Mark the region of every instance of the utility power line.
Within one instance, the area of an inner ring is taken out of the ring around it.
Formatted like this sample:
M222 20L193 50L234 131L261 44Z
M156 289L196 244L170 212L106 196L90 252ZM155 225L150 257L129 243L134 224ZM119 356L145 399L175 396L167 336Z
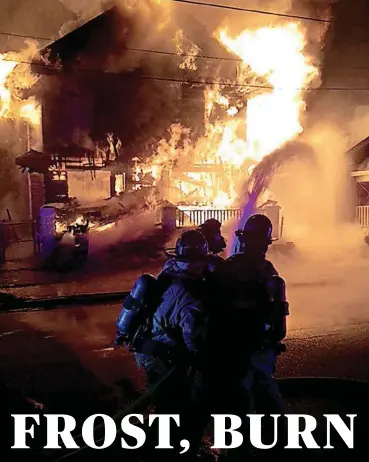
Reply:
M24 34L12 33L8 32L0 31L0 35L3 36L15 37L20 38L37 40L44 41L48 41L48 42L56 40L55 38L49 38L37 36L23 35Z
M292 88L286 87L275 87L268 85L248 84L244 84L237 82L187 79L164 76L142 75L136 75L135 78L162 82L188 84L196 86L216 86L232 88L244 88L270 90L279 90L281 91ZM60 66L37 62L21 60L2 59L5 61L13 62L20 64L32 65L49 69L64 73L72 72L91 73L113 75L117 76L128 77L128 74L122 74L109 71L105 71L100 69L82 68L73 67L65 69ZM363 91L369 91L369 87L343 87L323 87L301 88L294 88L294 90L305 92L324 91L354 92Z
M179 58L187 58L209 60L226 61L230 62L243 63L244 61L240 58L236 56L224 56L224 57L209 55L185 53L179 53L162 50L140 48L128 47L123 47L122 50L130 52L140 53L144 53L161 55ZM369 65L365 66L366 65L356 66L344 66L344 69L365 70L369 70ZM314 65L315 67L328 69L331 68L337 68L342 69L342 65L337 65L323 64L321 65ZM32 39L37 39L37 37L25 36L20 36L22 37ZM6 58L0 58L4 61L17 61ZM0 32L0 35L8 33ZM23 63L27 62L21 61L16 62ZM4 56L8 53L4 53L2 55Z
M194 0L171 0L172 2L177 3L207 7L233 11L251 13L270 16L308 21L321 23L332 24L337 23L337 21L330 19L317 18L308 16L297 15L284 13L273 12L264 10L233 6L221 4L212 3L208 3ZM346 23L346 25L353 27L366 28L366 30L368 26L363 24L354 24Z

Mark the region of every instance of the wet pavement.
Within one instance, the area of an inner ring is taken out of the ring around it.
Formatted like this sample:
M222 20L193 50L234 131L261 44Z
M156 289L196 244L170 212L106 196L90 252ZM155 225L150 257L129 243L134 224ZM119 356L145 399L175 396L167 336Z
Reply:
M0 312L0 374L11 388L20 390L66 412L69 406L89 407L97 396L100 402L112 402L113 397L122 406L135 400L145 387L144 376L137 370L133 357L125 349L114 349L115 320L120 309L120 303L112 302L89 305L85 304L55 307L47 310L11 313ZM314 262L288 261L283 258L278 260L277 265L288 284L288 298L290 303L289 332L287 342L287 352L279 358L278 377L335 377L369 381L369 294L367 289L368 259L340 266L340 262L331 262L330 266ZM64 274L49 274L38 271L23 271L2 273L2 282L8 284L15 275L22 287L7 288L2 291L22 297L43 298L88 293L105 293L129 290L137 276L143 272L158 273L163 260L161 255L149 258L141 254L134 260L107 260L91 258L83 269ZM32 287L25 287L26 283L43 283Z
M74 295L86 293L102 293L124 291L129 290L133 282L143 271L157 273L165 259L164 248L172 245L177 235L171 236L166 235L159 229L135 241L112 245L108 247L93 251L82 265L57 271L43 269L41 263L36 261L28 261L23 263L19 261L7 262L0 270L0 291L20 297L31 298L43 298Z
M118 382L129 382L133 389L142 386L132 357L123 349L113 349L115 329L115 321L120 309L120 303L102 304L101 305L57 307L54 310L0 314L0 369L2 377L8 377L17 389L27 383L38 393L50 389L81 389L94 387L94 382L104 386L115 387ZM339 325L333 316L331 322L319 327L315 324L319 321L319 312L311 310L308 316L304 312L300 313L296 308L290 322L289 335L287 341L287 352L280 357L279 374L284 377L316 376L352 378L369 381L369 315L355 318ZM295 289L299 296L302 289ZM292 290L291 299L295 298ZM73 372L77 366L78 372Z
M101 272L92 274L91 270L82 271L65 274L50 274L39 271L26 270L14 277L9 276L3 277L0 286L0 292L9 293L22 298L48 298L95 293L106 293L131 290L130 289L136 278L142 273L142 267L132 266L132 268L117 269L113 272L109 273ZM163 260L157 260L145 265L145 272L156 274L160 271Z
M136 400L145 391L145 377L138 371L133 356L124 349L113 347L115 321L120 309L120 302L58 306L46 310L15 312L0 312L0 375L9 387L46 404L49 412L69 414L80 418L96 413L114 414ZM288 351L279 358L277 376L281 378L318 377L335 377L369 381L369 294L367 290L367 275L369 271L369 263L365 261L348 269L356 278L348 279L346 273L326 268L323 272L319 265L308 266L301 272L298 267L282 262L278 265L288 282L288 298L290 302L289 334L286 342ZM139 259L135 262L107 266L92 259L84 270L66 274L44 274L40 272L24 271L14 273L22 287L5 289L5 291L22 297L43 298L88 293L112 292L129 290L137 276L144 271L157 273L162 263L162 258L154 258L148 261ZM336 393L329 413L336 412L336 404L355 398ZM312 403L299 402L297 412L308 413ZM44 284L32 287L25 287L26 282ZM361 412L361 402L355 405L354 412ZM328 391L323 392L328 396L331 392L328 385ZM11 284L11 276L6 280Z

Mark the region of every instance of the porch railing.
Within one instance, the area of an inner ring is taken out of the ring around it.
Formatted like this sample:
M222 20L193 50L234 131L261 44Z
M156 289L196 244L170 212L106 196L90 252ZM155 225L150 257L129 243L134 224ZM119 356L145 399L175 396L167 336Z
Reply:
M232 219L239 219L241 216L241 210L237 208L223 209L207 208L181 207L177 209L176 216L176 226L180 228L183 227L195 226L199 226L207 220L213 218L223 223Z
M369 205L365 205L367 206L357 206L356 209L356 222L360 224L361 226L365 228L369 227Z

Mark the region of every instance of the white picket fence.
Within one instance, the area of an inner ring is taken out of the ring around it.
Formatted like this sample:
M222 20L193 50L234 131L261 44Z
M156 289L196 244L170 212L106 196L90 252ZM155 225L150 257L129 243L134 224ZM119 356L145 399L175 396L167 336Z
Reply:
M356 209L356 221L364 228L369 228L369 206L357 206Z
M179 228L190 226L198 226L208 219L210 218L214 218L218 220L222 223L224 223L231 219L239 219L242 213L240 209L222 209L195 207L182 207L176 210L176 227ZM360 224L364 228L369 228L369 205L365 206L356 206L356 222ZM161 211L159 211L158 220L161 221Z
M190 226L199 226L207 220L211 218L216 218L219 222L224 223L232 219L240 219L242 211L238 208L228 209L223 209L200 207L180 207L177 209L176 224L177 228L180 228Z

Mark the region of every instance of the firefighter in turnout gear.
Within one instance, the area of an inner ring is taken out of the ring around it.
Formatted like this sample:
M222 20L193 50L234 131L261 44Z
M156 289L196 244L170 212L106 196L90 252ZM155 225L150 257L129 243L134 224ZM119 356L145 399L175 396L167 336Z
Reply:
M208 259L208 265L207 269L209 278L214 273L223 262L224 260L219 254L225 250L227 245L226 241L221 232L221 224L217 219L212 218L207 220L197 228L205 237L208 243L210 253Z
M200 232L193 230L184 232L177 241L175 249L168 249L165 254L170 258L165 264L163 269L157 278L158 286L158 296L149 328L152 340L163 345L171 354L180 358L190 358L197 354L204 340L206 320L206 311L204 307L205 284L204 277L207 262L207 258L209 254L207 241ZM153 360L152 356L143 354L139 359L139 363L146 369ZM171 362L175 361L172 357Z
M218 220L214 219L207 219L203 224L198 227L198 230L204 235L208 242L209 250L212 253L216 255L220 253L225 250L226 246L226 242L225 238L221 235L221 224Z
M204 277L209 252L207 240L198 230L184 231L177 241L175 249L168 249L166 253L169 258L157 279L150 275L142 275L137 281L128 298L123 305L122 311L118 317L116 343L127 343L134 352L138 366L146 372L149 391L176 366L177 371L171 378L171 383L166 386L166 392L155 403L155 412L159 414L181 414L181 427L175 433L174 439L177 444L184 438L191 439L190 430L192 417L189 413L191 398L192 379L191 370L204 343L207 321L207 310L205 306L207 286ZM168 460L173 460L179 451L169 451ZM154 456L158 457L156 449ZM167 454L161 454L162 459Z
M210 331L207 365L204 373L206 378L205 383L206 393L211 401L208 407L212 413L235 414L241 416L257 411L258 414L283 414L283 402L274 375L277 357L284 349L282 342L286 335L286 317L289 313L285 284L270 261L266 259L267 251L272 242L272 224L266 216L257 214L248 219L243 230L237 232L240 252L231 256L219 268L217 275L219 298L218 310ZM245 444L228 452L227 460L241 460L249 456L251 446L247 444L248 439L247 418L243 427L245 431L244 440ZM264 429L267 434L269 429L267 424Z

